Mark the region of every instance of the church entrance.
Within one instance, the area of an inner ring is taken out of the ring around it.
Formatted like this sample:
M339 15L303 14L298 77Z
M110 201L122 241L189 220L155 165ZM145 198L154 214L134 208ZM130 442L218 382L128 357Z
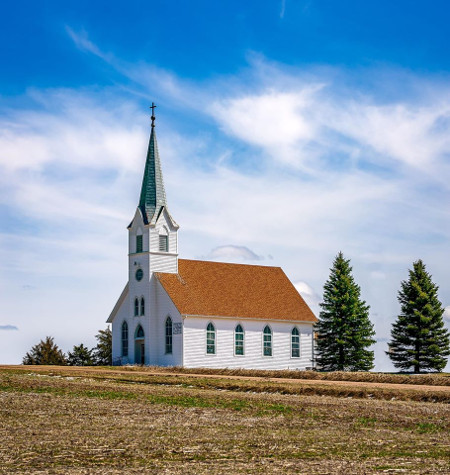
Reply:
M144 365L145 363L145 349L144 332L141 325L139 325L136 330L135 335L135 351L134 360L135 364L139 364Z

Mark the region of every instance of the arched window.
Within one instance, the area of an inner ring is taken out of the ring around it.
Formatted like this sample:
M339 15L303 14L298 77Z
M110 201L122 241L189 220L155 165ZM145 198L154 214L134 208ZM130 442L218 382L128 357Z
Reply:
M214 325L210 322L207 326L206 345L207 354L215 354L216 352L216 333Z
M291 357L300 357L300 335L298 330L295 326L292 330L291 335Z
M134 316L138 316L139 314L139 302L138 298L135 298L134 303Z
M173 331L172 320L170 316L166 318L165 329L165 353L168 354L172 354L172 339Z
M126 321L124 321L122 325L121 332L122 353L122 357L127 357L128 355L128 325Z
M264 328L263 333L263 355L266 356L272 356L272 331L268 325L267 324Z
M140 316L145 315L145 300L142 296L140 303Z
M238 324L235 329L235 355L244 355L244 332L243 327L239 324Z
M135 338L138 339L144 338L144 333L143 329L141 325L139 325L136 331L136 335Z

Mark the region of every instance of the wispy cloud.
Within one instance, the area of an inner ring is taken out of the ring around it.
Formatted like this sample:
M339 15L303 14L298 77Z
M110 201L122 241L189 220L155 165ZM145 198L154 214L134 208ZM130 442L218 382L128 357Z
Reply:
M286 2L286 0L281 0L281 4L280 13L279 15L281 19L283 19L285 14Z
M99 47L91 41L89 40L88 33L84 30L76 31L70 27L71 26L66 25L66 30L68 34L78 48L83 51L90 53L106 61L111 62L114 58L112 54L107 54L101 51Z
M257 261L262 260L265 258L258 255L246 246L230 245L222 245L224 246L219 246L213 249L205 256L202 258L206 260L221 261L239 262L244 261Z
M13 325L0 325L0 330L11 331L18 331L18 327Z

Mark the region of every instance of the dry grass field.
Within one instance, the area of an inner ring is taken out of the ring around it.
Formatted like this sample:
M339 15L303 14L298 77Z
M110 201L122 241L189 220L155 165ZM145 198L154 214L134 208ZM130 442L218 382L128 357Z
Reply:
M193 374L149 368L0 367L0 473L88 474L93 473L163 473L167 474L238 473L368 474L377 473L450 473L450 389L445 376L435 376L444 379L431 382L432 376L425 380L385 382L380 375L376 383L364 380L367 376L346 376L353 382L316 378L291 378L286 374L247 374Z

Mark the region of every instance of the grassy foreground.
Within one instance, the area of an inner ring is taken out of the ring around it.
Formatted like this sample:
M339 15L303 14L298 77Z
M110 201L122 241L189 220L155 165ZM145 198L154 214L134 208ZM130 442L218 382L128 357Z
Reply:
M63 474L94 473L293 473L350 474L383 473L450 473L450 406L441 402L424 402L403 396L410 390L396 390L399 396L394 400L374 397L375 389L346 398L337 385L336 395L326 395L320 385L310 386L307 392L304 383L297 384L227 379L219 374L214 378L150 374L149 370L112 369L54 368L23 367L0 370L0 473L59 473Z

